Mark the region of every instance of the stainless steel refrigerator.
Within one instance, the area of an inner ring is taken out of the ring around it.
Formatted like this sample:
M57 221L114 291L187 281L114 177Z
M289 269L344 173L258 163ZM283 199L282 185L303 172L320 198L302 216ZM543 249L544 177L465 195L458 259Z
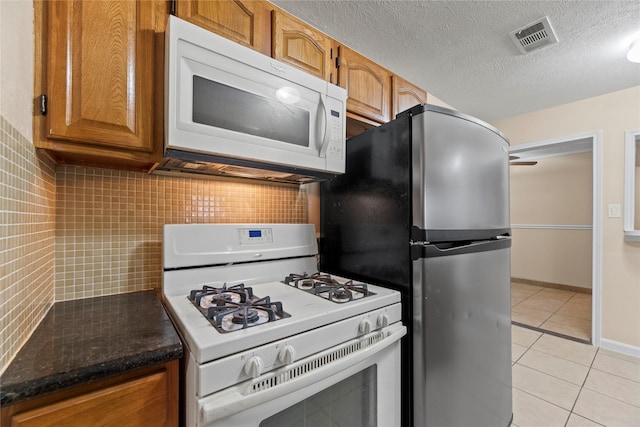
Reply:
M510 236L508 162L508 141L500 131L477 119L451 110L429 105L419 105L400 114L392 121L347 140L346 173L321 184L320 270L397 289L402 293L403 319L410 332L403 343L402 389L403 425L419 427L498 427L510 425L512 417L510 282Z

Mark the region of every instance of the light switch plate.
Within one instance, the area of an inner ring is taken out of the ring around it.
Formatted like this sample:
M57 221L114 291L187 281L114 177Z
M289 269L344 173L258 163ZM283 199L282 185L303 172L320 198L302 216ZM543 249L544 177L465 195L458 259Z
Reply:
M608 217L611 218L620 218L621 216L621 205L619 204L609 204L608 207Z

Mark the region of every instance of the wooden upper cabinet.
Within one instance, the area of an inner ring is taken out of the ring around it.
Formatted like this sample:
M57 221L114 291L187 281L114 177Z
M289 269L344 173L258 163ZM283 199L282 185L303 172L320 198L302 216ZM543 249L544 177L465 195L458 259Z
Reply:
M335 71L333 57L334 40L302 21L280 10L273 10L272 15L272 57L276 59L292 65L310 74L331 82L335 81L334 75Z
M270 12L273 7L270 3L263 1L217 0L176 0L175 9L175 14L179 17L229 39L258 51L266 55L271 55L270 22Z
M119 167L147 171L153 164L162 147L162 98L162 73L157 73L158 66L162 63L162 40L157 37L163 29L158 27L166 18L162 4L151 1L69 1L36 2L36 95L45 94L48 100L46 115L37 117L34 123L35 143L37 147L48 149L56 161Z
M396 75L392 76L393 106L393 111L392 120L399 113L408 109L418 104L423 104L427 102L427 92L411 83Z
M384 123L390 121L391 77L391 72L351 49L345 46L338 46L339 63L338 74L338 84L348 90L347 112L376 123Z

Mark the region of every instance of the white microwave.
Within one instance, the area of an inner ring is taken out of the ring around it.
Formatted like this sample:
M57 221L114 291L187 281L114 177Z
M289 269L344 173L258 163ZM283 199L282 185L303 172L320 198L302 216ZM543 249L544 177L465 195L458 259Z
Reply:
M328 178L345 172L346 90L176 17L170 15L165 39L165 134L164 159L155 171L161 172L198 174L253 178L283 182L304 183Z

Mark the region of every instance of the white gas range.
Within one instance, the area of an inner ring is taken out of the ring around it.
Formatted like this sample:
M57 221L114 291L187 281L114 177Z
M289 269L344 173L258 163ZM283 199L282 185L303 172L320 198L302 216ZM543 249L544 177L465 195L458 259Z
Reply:
M187 426L247 426L294 425L311 422L331 426L399 425L400 419L400 339L407 331L401 323L400 294L395 291L317 272L317 244L313 224L229 224L191 225L166 225L164 229L164 268L163 297L165 305L185 344L185 421Z

